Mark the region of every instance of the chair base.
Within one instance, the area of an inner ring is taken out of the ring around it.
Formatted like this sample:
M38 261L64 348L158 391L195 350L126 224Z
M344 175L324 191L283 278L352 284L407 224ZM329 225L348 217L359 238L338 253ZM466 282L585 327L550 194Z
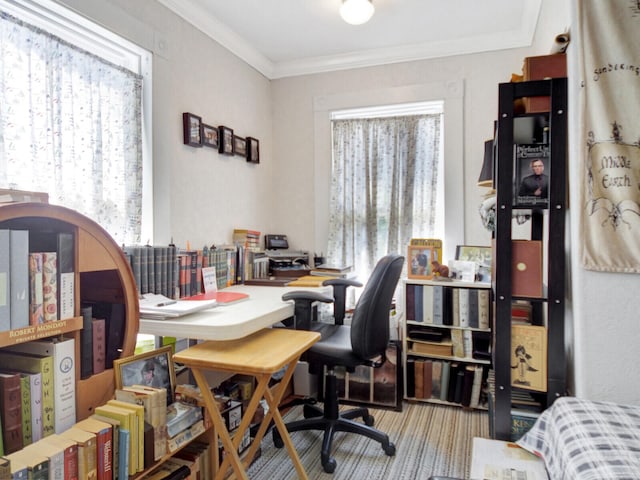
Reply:
M285 424L288 432L311 430L319 430L324 431L321 453L321 462L326 473L334 473L337 463L331 456L333 437L336 432L345 432L363 435L380 443L386 455L395 456L396 448L385 433L373 428L374 420L367 408L355 408L339 414L337 398L336 377L332 374L326 374L326 393L334 392L330 395L325 395L324 411L312 405L304 405L304 419ZM272 429L273 442L277 448L282 448L284 444L277 429ZM355 418L363 418L364 424L354 421Z

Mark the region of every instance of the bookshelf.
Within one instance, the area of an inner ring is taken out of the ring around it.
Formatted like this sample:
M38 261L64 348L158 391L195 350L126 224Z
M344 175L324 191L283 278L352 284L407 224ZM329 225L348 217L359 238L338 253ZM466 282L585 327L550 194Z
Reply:
M103 404L112 398L115 390L113 368L84 379L80 379L80 334L82 327L81 304L86 301L124 304L125 324L121 348L121 356L133 355L138 328L138 300L136 288L130 267L120 248L103 228L88 218L68 208L42 203L14 203L0 206L0 229L27 230L30 236L62 232L72 233L74 240L74 269L75 291L73 304L74 316L36 326L28 326L23 328L0 332L0 348L31 341L35 339L64 335L75 339L76 414L77 420L86 418L93 413L95 407Z
M554 79L499 84L499 113L496 144L496 228L494 234L494 283L495 317L493 362L496 380L490 395L490 429L494 438L501 440L511 440L512 414L518 396L523 394L532 397L541 409L547 408L559 397L566 394L565 325L564 321L566 269L565 246L565 218L567 214L566 142L567 136L567 78ZM543 348L538 349L538 359L547 375L539 382L521 378L518 369L513 369L515 351L522 342L512 345L512 327L514 323L514 301L527 302L531 309L528 322L535 328L546 330L546 338L539 342ZM544 173L548 175L547 197L539 200L526 195L522 196L517 187L521 180L518 170L523 144L532 152L537 149L543 151L546 163ZM516 111L517 100L534 97L550 97L550 111L532 113Z
M404 368L404 397L409 400L486 409L483 392L483 388L490 366L491 310L491 288L489 284L455 281L438 281L411 279L403 279L404 316L402 333Z

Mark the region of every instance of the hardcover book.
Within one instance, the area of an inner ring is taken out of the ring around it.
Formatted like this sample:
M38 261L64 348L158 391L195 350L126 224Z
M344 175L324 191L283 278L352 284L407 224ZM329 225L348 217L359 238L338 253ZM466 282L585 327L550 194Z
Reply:
M106 404L132 411L135 416L135 420L130 429L133 437L131 442L132 448L137 446L136 457L136 467L138 472L143 471L144 469L144 406L133 404L126 402L115 400L109 400Z
M175 402L167 408L167 434L169 438L173 437L196 422L202 419L202 408L182 402Z
M89 432L95 434L96 438L96 458L97 480L112 480L113 472L112 473L113 449L112 445L113 441L111 424L90 417L76 423L75 427Z
M511 327L511 368L512 370L511 381L512 386L532 390L544 392L547 390L547 331L545 327L532 325L521 325L513 324Z
M63 452L64 466L64 477L55 477L65 480L80 480L78 469L78 446L75 441L56 434L54 434L45 438L43 441L57 446L61 448Z
M116 480L119 478L119 444L120 422L113 418L97 414L94 414L89 417L96 420L107 423L111 425L112 439L111 448L112 446L112 461L111 465L112 469L113 477Z
M10 305L11 301L11 293L10 289L11 285L10 272L10 231L6 229L0 229L0 332L11 330L11 309Z
M93 374L97 374L103 372L105 369L106 355L106 328L105 319L101 318L93 318L92 323L93 359Z
M101 406L96 407L95 412L99 415L112 418L120 422L120 429L119 433L120 437L119 452L119 470L122 472L128 472L129 475L134 475L137 471L137 455L138 449L132 447L137 447L137 418L135 412L132 410L125 409L111 405L106 404ZM128 467L123 471L122 467L125 460ZM127 432L126 436L123 440L123 431ZM126 454L126 460L121 457ZM126 442L126 444L123 449L123 442Z
M57 256L56 252L42 252L42 270L43 292L43 318L45 322L55 321L58 320L58 299Z
M9 365L14 369L22 372L37 373L41 373L42 385L42 422L43 436L47 436L55 432L54 406L54 397L53 356L48 356L34 355L23 353L7 351L10 347L0 350L0 364Z
M36 442L43 438L42 402L42 377L41 373L32 373L24 372L22 375L29 378L29 384L30 398L31 428L32 442Z
M542 242L531 240L512 240L512 295L515 297L524 297L541 298L543 294L542 259Z
M43 262L42 253L35 252L29 254L29 300L30 322L31 325L38 325L44 323L43 296Z
M48 467L51 479L64 479L64 473L65 469L64 460L64 448L58 445L42 440L25 447L23 452L36 456L39 455L46 457L48 460ZM46 480L50 480L48 476Z
M2 434L5 453L12 453L18 451L23 448L22 404L21 395L21 378L19 373L4 373L0 372L0 415L2 419Z
M26 466L27 476L23 477L29 480L49 480L49 462L48 458L40 454L36 454L32 452L26 452L23 449L7 456L11 463L15 462L22 465Z
M83 319L83 328L80 334L80 359L81 379L89 378L93 373L93 335L92 331L93 319L93 311L92 306L87 305L83 305L81 312Z
M23 445L27 446L33 443L32 421L31 414L31 396L30 379L29 374L23 373L25 374L20 373L20 384L21 406L22 423Z
M11 264L10 268L11 296L10 309L11 307L11 330L26 327L28 327L30 321L29 302L30 297L29 288L29 231L25 230L10 230L10 240Z
M78 473L79 479L97 480L97 456L96 435L76 427L72 427L61 434L60 435L73 441L77 444L78 460Z

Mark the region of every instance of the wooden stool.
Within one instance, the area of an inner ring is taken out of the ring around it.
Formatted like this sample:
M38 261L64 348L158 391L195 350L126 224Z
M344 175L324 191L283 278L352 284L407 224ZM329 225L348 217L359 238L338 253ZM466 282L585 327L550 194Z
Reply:
M254 456L271 421L273 419L297 471L299 478L308 479L278 409L279 404L295 369L298 359L308 348L320 339L320 334L316 332L275 328L261 330L244 338L224 341L207 341L176 353L173 357L174 361L181 363L190 368L199 387L209 414L226 452L224 460L215 478L223 478L230 462L237 478L247 479L246 469ZM256 378L257 385L245 411L240 424L232 440L214 398L203 370L211 370L250 375ZM243 464L237 452L244 433L247 429L262 398L266 399L269 409L261 423ZM284 376L273 394L268 386L272 374L287 366Z

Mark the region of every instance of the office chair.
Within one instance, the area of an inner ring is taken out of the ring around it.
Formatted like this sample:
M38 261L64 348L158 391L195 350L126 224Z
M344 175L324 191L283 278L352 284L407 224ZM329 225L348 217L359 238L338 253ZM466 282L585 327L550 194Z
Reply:
M323 430L324 434L321 452L321 462L326 473L333 473L337 463L331 456L332 442L335 432L342 431L363 435L379 442L387 455L394 456L396 450L388 435L373 428L374 420L367 408L355 408L339 414L337 381L334 368L343 365L350 373L360 364L379 368L384 362L389 340L389 318L392 299L403 267L404 257L397 255L386 255L377 263L355 307L350 325L332 324L313 321L312 301L333 302L332 298L318 293L305 291L290 292L282 296L284 300L294 300L297 306L305 306L296 309L295 328L309 329L321 332L321 340L312 346L305 354L305 359L309 364L309 370L313 373L322 371L326 367L323 411L312 405L304 405L304 419L287 423L288 432L307 430ZM275 428L272 433L275 446L282 449L283 443L278 432ZM361 417L365 424L352 420Z

